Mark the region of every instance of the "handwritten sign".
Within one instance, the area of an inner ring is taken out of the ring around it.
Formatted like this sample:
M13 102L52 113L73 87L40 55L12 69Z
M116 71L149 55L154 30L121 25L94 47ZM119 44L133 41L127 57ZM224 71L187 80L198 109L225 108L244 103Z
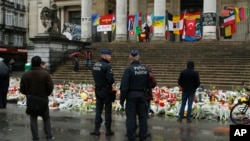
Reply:
M203 14L202 20L203 26L216 26L216 13L203 13Z

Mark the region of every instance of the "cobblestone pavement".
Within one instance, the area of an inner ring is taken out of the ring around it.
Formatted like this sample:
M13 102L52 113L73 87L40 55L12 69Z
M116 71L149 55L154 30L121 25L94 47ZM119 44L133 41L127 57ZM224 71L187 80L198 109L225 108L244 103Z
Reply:
M193 120L193 122L189 124L184 121L182 123L178 123L175 118L171 117L159 116L154 116L148 119L149 132L151 133L151 136L147 138L147 141L229 141L229 128L230 122L226 122L224 123L219 121L205 120ZM105 134L105 129L102 125L100 136L93 136L88 133L93 130L94 126L94 113L82 113L74 111L62 110L50 110L51 120L53 133L56 141L126 141L127 139L125 135L125 120L126 118L124 114L113 114L113 120L112 129L116 133L112 136L106 137ZM25 107L19 107L15 104L9 103L8 102L7 109L0 109L0 141L31 141L31 134L29 124L29 117L25 113ZM39 132L41 141L46 141L45 136L43 132L42 121L43 120L39 120Z

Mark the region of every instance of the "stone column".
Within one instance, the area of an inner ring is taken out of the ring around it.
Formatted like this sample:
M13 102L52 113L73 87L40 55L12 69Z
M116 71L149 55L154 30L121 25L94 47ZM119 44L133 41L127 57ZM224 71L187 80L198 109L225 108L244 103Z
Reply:
M91 31L91 24L92 8L92 0L82 0L81 7L81 41L91 41L92 32Z
M138 12L138 0L129 0L129 15L135 15L136 12ZM136 42L136 36L137 38L136 34L132 35L129 35L129 37L130 41L135 42ZM134 32L135 30L135 26L133 26Z
M163 24L164 26L158 26L159 27L154 26L153 35L152 39L151 40L151 41L155 41L164 40L165 42L165 19L166 17L165 18L166 4L166 0L154 0L154 16L164 16L164 19Z
M203 22L202 20L203 24L203 35L202 40L216 40L216 21L213 21L214 17L216 20L217 14L216 14L217 1L215 0L204 0L203 3Z
M61 7L60 10L60 19L61 25L61 29L60 33L62 33L64 26L65 21L64 16L65 12L64 14L64 7Z
M140 9L137 11L141 12L146 13L149 12L147 10L148 4L148 0L138 0L139 2L138 1L139 5L138 9Z
M37 12L39 12L38 9L38 5L37 1L30 1L29 4L29 10L33 12L28 12L30 13L26 15L28 15L29 31L28 29L29 33L29 37L31 38L37 35L38 31L43 27L38 28L40 24L38 23L42 21L40 21L40 17L39 14L41 14Z
M115 41L127 41L127 0L116 0L116 34Z

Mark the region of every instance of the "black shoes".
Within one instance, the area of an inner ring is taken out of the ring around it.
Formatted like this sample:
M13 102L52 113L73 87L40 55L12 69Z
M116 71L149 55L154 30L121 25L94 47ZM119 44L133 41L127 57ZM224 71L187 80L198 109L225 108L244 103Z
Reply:
M89 133L92 135L100 135L100 131L98 130L93 130L93 131Z
M106 132L106 136L109 136L114 135L114 132L110 130L107 130Z
M182 123L182 119L178 118L177 122Z
M100 131L98 130L93 130L93 131L89 133L92 135L100 136L98 135L100 135ZM110 130L107 130L106 132L106 136L109 136L114 135L114 132Z

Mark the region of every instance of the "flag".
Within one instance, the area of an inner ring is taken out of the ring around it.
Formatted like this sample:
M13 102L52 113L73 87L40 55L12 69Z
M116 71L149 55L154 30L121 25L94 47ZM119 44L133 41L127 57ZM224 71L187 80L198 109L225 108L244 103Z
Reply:
M113 21L114 14L104 14L106 15L102 15L100 18L100 25L111 25Z
M185 31L187 36L195 36L196 26L196 20L194 19L185 19Z
M231 25L229 25L225 27L225 37L231 36L232 34L231 30L232 32Z
M98 14L93 14L92 17L92 26L96 26L99 25L100 21L99 23L100 17L100 15Z
M137 23L138 21L137 25L140 26L142 25L142 13L140 12L138 12L138 19Z
M239 10L239 14L241 22L243 20L245 20L245 15L246 17L245 12L245 8L243 7L242 6Z
M164 26L164 16L154 16L153 21L153 26L160 27L160 26Z
M112 21L112 34L115 30L116 24L116 20L115 16L113 16Z
M227 17L221 17L223 18L222 25L222 26L231 25L229 24L234 24L235 22L235 14L233 10L231 10L230 13L231 14Z
M236 6L234 10L235 10L235 19L236 23L239 23L240 22L239 11L239 10Z
M173 16L172 14L168 13L168 31L173 31L174 34L183 34L183 15L175 15Z
M130 31L134 29L134 23L135 15L129 15L128 18L128 31Z
M196 19L200 19L201 17L201 12L199 11L194 12L190 13L192 12L185 12L184 15L184 19L189 18Z
M220 16L225 17L229 16L229 12L231 11L228 10L221 10Z
M177 34L178 34L178 35L183 33L183 15L181 14L182 15L177 15L173 16L173 23L174 31L173 29L174 32L172 33Z

